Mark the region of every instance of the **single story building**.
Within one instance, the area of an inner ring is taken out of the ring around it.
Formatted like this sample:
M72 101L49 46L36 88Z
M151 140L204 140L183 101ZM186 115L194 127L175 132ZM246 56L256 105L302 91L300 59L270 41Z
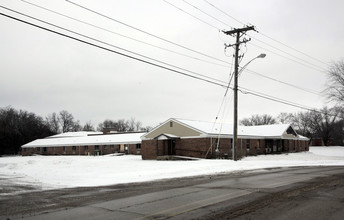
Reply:
M171 118L166 121L142 136L141 154L143 159L155 159L160 156L169 155L174 155L195 157L202 158L232 158L233 125L180 119ZM238 146L236 146L236 155L239 158L250 155L269 154L275 153L309 151L309 139L305 137L298 135L292 127L288 124L276 124L272 125L248 126L238 126Z
M146 133L142 132L130 133L118 133L104 134L101 132L66 132L68 133L59 134L42 139L38 139L21 146L21 152L23 156L34 155L32 154L51 155L102 155L116 153L122 153L138 155L141 154L141 136Z

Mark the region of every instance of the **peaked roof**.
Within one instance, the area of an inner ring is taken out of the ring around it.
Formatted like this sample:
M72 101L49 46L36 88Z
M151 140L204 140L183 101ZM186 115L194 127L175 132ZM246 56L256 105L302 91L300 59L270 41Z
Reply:
M233 125L226 123L218 123L190 120L172 118L172 120L179 122L187 126L195 129L205 134L212 135L216 134L227 135L233 135ZM271 125L246 126L238 126L238 135L243 136L256 136L271 137L282 136L286 130L290 127L290 124L273 124Z
M233 136L233 125L226 123L219 123L191 120L174 118L170 118L156 127L146 134L142 136L142 139L151 138L156 138L154 137L148 137L153 133L157 134L160 130L161 134L172 132L169 128L167 131L165 125L171 122L175 122L192 130L193 130L200 134L195 136L216 136L218 135ZM271 125L245 126L238 126L238 137L245 137L270 138L295 139L309 140L308 139L297 134L290 124L273 124ZM189 135L185 135L182 137L186 137ZM173 133L169 134L177 135Z

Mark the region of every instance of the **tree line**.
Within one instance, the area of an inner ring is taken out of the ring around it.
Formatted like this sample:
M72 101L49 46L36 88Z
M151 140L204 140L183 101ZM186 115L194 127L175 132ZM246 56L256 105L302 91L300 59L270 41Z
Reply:
M120 132L147 131L151 129L149 126L143 127L141 122L132 118L128 120L123 119L115 120L104 120L104 122L98 124L96 129L90 121L89 121L82 125L79 120L76 120L72 114L65 110L63 110L58 113L52 113L44 118L33 113L23 110L17 110L11 107L0 108L0 155L9 154L17 154L20 150L21 146L36 139L44 138L53 135L66 132L89 131L102 131L107 128Z
M336 107L329 108L325 107L321 109L316 109L302 112L290 113L282 112L276 117L266 114L259 115L255 114L250 117L242 119L239 123L245 126L256 125L279 124L289 124L295 129L297 133L303 136L310 138L311 140L316 139L321 139L325 145L344 145L344 109L341 107L336 106Z
M318 138L322 139L325 145L344 145L344 79L344 59L331 64L327 73L327 79L326 89L322 92L327 98L329 103L334 103L334 107L329 108L325 107L304 112L290 113L281 113L275 118L270 115L253 115L240 121L241 125L259 125L266 124L285 123L290 124L295 128L298 133L311 139Z
M122 132L131 131L149 131L151 127L143 127L141 122L137 121L133 118L126 120L122 119L118 120L105 120L95 128L90 121L81 126L79 119L77 121L72 114L65 110L55 113L49 114L45 119L32 113L24 110L17 110L11 107L0 108L0 155L7 154L15 154L19 152L21 146L36 139L42 138L63 132L80 131L100 131L109 128ZM289 113L284 112L275 117L268 115L253 115L240 121L241 125L256 125L282 123L286 123L291 124L298 133L311 139L317 138L321 138L326 145L344 145L344 110L343 106L344 102L344 60L332 63L329 69L328 74L328 81L324 93L330 101L336 103L335 107L318 109L303 112Z

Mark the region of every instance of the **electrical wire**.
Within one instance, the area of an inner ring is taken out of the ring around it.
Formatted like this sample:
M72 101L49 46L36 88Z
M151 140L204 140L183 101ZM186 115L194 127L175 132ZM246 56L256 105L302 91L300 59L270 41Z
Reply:
M262 74L255 71L249 70L250 69L246 69L243 71L251 74L257 75L264 78L274 81L279 83L284 84L288 86L293 87L297 89L301 90L305 92L311 93L315 95L321 96L322 95L318 92L312 90L297 86L293 84L288 83L274 78L270 77L267 76Z
M173 4L165 0L161 0L168 4L183 12L184 13L185 13L194 18L211 27L214 28L220 32L220 28L217 27L197 17L188 12Z
M280 54L268 49L262 47L258 45L251 42L250 41L250 45L254 46L258 48L263 49L269 52L284 58L299 64L312 69L320 72L326 72L326 70L324 69L318 69L317 66L314 65L312 66L309 65L298 61L294 59L290 58ZM313 67L314 66L316 67Z
M224 11L212 4L206 0L202 0L213 7L227 16L236 21L239 23L242 23L240 24L245 25L245 23L244 23L232 16L228 14Z
M113 34L144 44L153 47L170 52L179 55L193 59L211 64L228 68L230 66L213 62L199 58L175 51L159 46L131 37L114 31L95 25L72 17L58 12L42 6L29 2L25 0L20 0L23 2L29 4L33 6L41 9L58 15L78 22L107 32Z
M79 33L65 28L36 18L17 11L7 8L3 6L0 6L0 7L29 18L43 23L60 29L66 31L80 36L86 38L115 48L130 53L162 64L175 68L206 78L216 81L222 82L224 82L217 79L201 74L170 64L153 58L134 52L120 47L114 45L97 39Z
M258 33L265 37L278 43L288 48L297 52L314 60L318 62L322 63L326 65L328 65L329 64L325 62L306 53L299 50L284 43L269 36L263 33L259 32ZM225 15L230 18L234 20L243 25L246 25L243 22L230 15L224 11L217 7L213 4L206 0L202 0L211 6Z
M129 55L104 47L78 38L47 28L29 22L0 12L0 15L4 16L17 21L27 24L46 31L65 37L85 44L110 52L115 53L122 56L151 65L157 67L174 72L178 74L186 76L203 81L216 85L226 88L226 85L202 78L182 72L171 68L167 67L154 63ZM1 8L7 8L5 7L4 7L0 5Z
M322 67L319 66L309 62L306 60L296 56L290 53L276 47L263 41L253 37L248 34L247 35L247 36L272 48L290 56L302 61L302 62L296 60L294 60L279 54L270 50L269 51L281 57L291 60L295 62L322 72L325 71ZM188 2L184 0L182 1L184 2L190 6L195 8L201 12L202 13L208 16L217 21L219 21L223 24L233 29L235 28L230 25L226 24L226 23L221 21L203 10ZM267 49L260 46L254 44L250 42L250 44L251 44L262 49L268 50ZM308 65L305 65L302 63L303 61L305 63ZM317 68L315 68L311 67L313 66ZM208 4L210 3L206 1ZM194 17L196 16L190 15Z
M215 20L225 25L226 26L230 27L231 29L232 27L225 23L213 16L208 13L205 12L200 9L194 5L193 5L185 0L183 0L183 2L194 8L199 11L205 14ZM162 0L164 1L166 0ZM191 16L193 16L192 14Z
M37 28L50 32L57 35L89 45L94 47L126 57L137 61L157 67L163 69L182 75L189 77L209 83L226 88L227 88L227 85L216 82L195 76L167 67L154 63L145 60L113 50L81 39L50 29L15 17L0 12L0 15ZM322 112L309 107L306 107L299 104L293 103L289 101L278 98L261 93L256 92L240 86L238 90L244 94L249 94L269 100L287 105L292 106L303 109L329 115L330 116L334 116L327 113ZM8 9L5 7L0 5L1 9L2 8ZM234 88L229 87L232 89Z
M228 62L217 58L195 50L182 45L171 41L167 39L160 37L156 35L135 27L113 18L91 9L81 5L69 0L66 0L66 3L67 2L83 9L93 13L110 20L125 26L140 32L155 38L160 40L171 44L187 50L215 60L219 61L223 63L229 64Z
M158 38L160 39L160 37L153 35L152 35L149 33L136 28L132 26L126 24L115 19L109 17L98 12L94 11L90 9L80 5L69 0L65 0L68 2L84 9L90 11L99 15L107 18L116 22L120 22L119 23L134 29ZM270 52L278 55L290 60L298 63L307 67L314 69L314 68L312 67L297 61L279 54L276 53L272 51L270 51ZM251 45L253 45L260 48L264 49L266 49L254 44ZM226 64L230 64L227 61L219 60L226 63ZM285 84L292 85L288 83L287 83L283 83ZM206 55L202 53L201 53L201 55ZM315 70L319 71L320 70L316 69ZM166 40L169 42L171 41ZM180 46L183 47L184 49L184 46ZM190 50L194 51L193 49ZM209 57L208 55L205 56ZM217 58L214 59L218 60ZM174 44L173 41L172 43ZM213 58L215 57L210 57ZM162 0L164 1L166 0ZM171 3L170 5L172 5Z

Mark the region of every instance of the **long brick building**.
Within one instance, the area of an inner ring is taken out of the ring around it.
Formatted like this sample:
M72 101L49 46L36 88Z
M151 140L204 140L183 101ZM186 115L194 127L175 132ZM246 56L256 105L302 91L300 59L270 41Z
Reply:
M136 133L118 133L104 134L101 132L70 132L48 137L43 139L38 139L21 146L21 152L23 156L38 154L45 155L102 155L116 153L141 154L141 141L140 137L145 133L140 132Z
M223 124L171 118L158 126L146 134L142 136L142 145L141 149L142 159L155 159L160 156L167 155L174 155L195 157L204 158L231 158L232 154L232 150L233 126L229 124ZM237 156L242 157L243 156L265 154L288 152L309 151L309 139L305 137L298 135L292 127L288 124L276 124L274 125L248 126L239 126L238 131L238 146L236 146Z

